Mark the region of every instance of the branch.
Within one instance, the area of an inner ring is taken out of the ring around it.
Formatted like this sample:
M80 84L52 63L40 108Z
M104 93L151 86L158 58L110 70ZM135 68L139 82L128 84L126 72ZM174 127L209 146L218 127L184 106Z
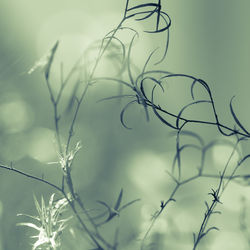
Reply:
M52 187L58 191L64 194L63 190L61 188L54 184L41 178L35 176L24 172L15 168L2 165L0 165L0 168L15 172L19 174L32 179L48 185Z

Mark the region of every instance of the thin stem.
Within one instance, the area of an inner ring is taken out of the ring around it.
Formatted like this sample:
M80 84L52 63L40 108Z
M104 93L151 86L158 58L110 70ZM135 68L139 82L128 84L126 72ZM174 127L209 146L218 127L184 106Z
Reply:
M157 211L155 215L153 216L152 221L150 224L150 225L143 237L141 242L141 246L140 249L142 250L144 249L144 245L145 241L152 229L158 217L160 216L164 209L170 202L174 200L173 198L175 194L181 185L180 183L177 183L171 194L169 198L161 207L160 211Z
M103 55L110 44L117 31L120 29L123 23L126 19L127 18L123 18L121 22L119 23L117 27L113 32L108 41L105 45L103 49L102 48L100 49L99 54L96 60L92 70L87 81L87 83L83 91L79 100L78 100L76 109L74 113L73 119L70 126L69 133L66 146L66 155L68 152L69 148L72 137L73 136L74 126L79 112L81 104L86 94L88 89L91 84L97 67Z
M157 32L159 29L160 20L161 12L161 0L158 0L158 6L157 15L156 30Z
M196 248L198 245L200 241L207 233L204 234L204 232L206 228L210 217L215 208L218 203L215 199L214 199L212 203L205 214L204 218L201 225L199 232L195 241L194 242L193 250L196 250Z
M198 120L189 119L182 117L178 117L178 115L176 115L161 108L161 107L154 104L148 100L145 100L145 102L148 106L153 107L158 110L166 114L179 119L185 122L191 123L202 124L211 125L226 129L227 130L231 132L236 133L239 135L246 137L250 137L248 134L238 131L233 128L231 128L218 122L214 122Z
M153 227L155 223L158 218L166 208L168 204L172 201L174 201L174 197L177 192L180 188L181 187L201 177L210 178L220 178L219 186L216 193L219 198L219 193L222 189L222 193L224 191L225 187L226 186L222 187L222 183L223 179L228 179L228 182L233 179L245 177L241 175L235 176L234 175L239 165L239 162L237 165L231 175L225 175L226 171L234 153L237 149L238 144L239 140L237 140L225 166L222 175L221 174L217 175L205 174L203 173L204 169L205 159L205 155L207 151L208 147L204 145L204 149L202 151L201 160L201 164L198 170L198 173L186 179L182 180L179 179L181 178L176 178L170 173L168 173L172 178L176 184L174 188L167 201L161 203L160 210L156 212L149 227L144 235L144 236L141 243L141 250L143 250L144 244L145 241ZM204 233L205 227L206 227L208 218L206 216L208 215L206 215L203 221L201 227L201 231L202 229ZM208 210L209 211L213 211L216 205L214 201ZM179 147L179 139L175 142L177 143ZM178 132L177 135L177 139L179 135L179 133ZM179 154L180 152L179 148L177 148L177 152L179 149ZM198 235L202 235L200 231ZM180 153L179 155L179 159L181 157ZM245 176L248 177L248 175ZM247 158L246 156L245 159Z
M88 228L79 215L73 203L68 197L66 193L61 188L54 184L41 178L34 176L12 167L13 166L9 167L2 165L0 165L0 168L15 172L26 177L40 182L48 185L51 187L52 187L58 191L63 194L63 195L67 200L75 216L81 225L82 227L86 232L95 244L95 245L101 249L102 249L100 245L93 235L93 234ZM105 242L108 247L112 246Z
M91 239L95 244L98 248L99 249L103 249L96 239L95 238L93 234L88 228L83 221L79 215L73 203L67 198L68 201L72 210L74 213L77 219L81 225L83 229L84 229Z
M51 85L48 78L47 77L46 82L47 86L50 96L51 101L53 105L54 117L54 123L56 135L57 143L60 154L62 154L63 153L61 141L59 127L59 121L60 119L58 115L58 105L59 99L56 100L53 93L51 86Z
M54 109L54 118L55 126L57 141L59 148L60 154L67 156L69 152L70 144L74 131L74 127L80 108L82 102L86 94L88 89L92 82L94 74L99 63L103 55L110 44L116 33L120 28L127 17L124 17L112 34L103 48L101 47L99 51L99 54L96 60L90 75L88 78L87 83L78 101L76 98L77 104L69 130L67 141L65 149L65 152L63 152L62 145L60 137L59 128L59 124L58 109L57 109L59 101L60 101L62 93L66 85L74 71L76 67L80 62L81 58L77 61L75 65L71 70L65 80L63 82L62 69L61 67L61 87L58 94L56 98L54 96L48 78L46 80L47 85L50 95L51 101L53 105ZM64 181L65 179L70 193L73 200L70 204L71 207L78 220L84 229L88 234L95 244L101 249L101 247L93 235L88 228L83 222L76 209L74 203L74 199L78 203L89 219L91 223L95 230L96 237L104 243L107 247L112 248L110 244L104 240L102 236L99 233L96 225L84 207L82 203L75 193L72 179L70 171L71 171L70 167L68 162L66 162L66 167L65 171L66 175L62 177L62 189L58 188L62 192L64 192Z
M126 5L124 13L124 15L123 19L127 18L126 17L126 16L128 9L129 0L126 0Z
M37 177L22 171L12 167L12 166L10 167L2 165L0 165L0 168L12 171L24 176L35 180L41 182L50 186L56 189L56 190L61 192L62 191L61 188L54 184L50 182L45 180L42 178Z

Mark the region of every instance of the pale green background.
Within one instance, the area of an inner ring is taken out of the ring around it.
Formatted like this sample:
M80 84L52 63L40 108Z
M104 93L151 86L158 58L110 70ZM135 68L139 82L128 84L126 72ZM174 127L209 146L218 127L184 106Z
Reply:
M125 1L117 0L70 1L28 0L0 0L0 162L7 165L13 162L16 168L42 176L56 182L58 178L58 166L45 164L55 159L53 136L52 111L45 83L39 70L31 75L26 74L32 65L50 48L57 39L61 39L59 55L64 62L66 69L74 62L79 54L91 41L102 38L108 31L116 26L122 17ZM165 172L170 166L175 144L174 139L167 136L170 130L154 119L150 123L146 123L143 112L138 108L131 108L127 114L126 119L133 130L127 130L122 127L119 120L119 113L122 107L117 101L95 103L99 99L117 93L117 87L109 84L105 86L92 86L82 107L76 126L75 141L81 140L83 146L75 163L73 176L77 190L90 207L97 207L95 200L101 199L113 204L122 186L124 190L124 202L141 197L141 202L127 209L121 217L120 222L122 244L128 242L126 249L139 249L136 241L146 229L150 215L160 206L160 200L167 199L174 185ZM205 80L211 87L219 117L223 123L233 126L233 121L230 116L229 103L232 96L237 95L234 104L236 112L248 129L250 122L248 111L249 104L250 32L249 28L250 18L249 14L250 2L246 0L233 1L227 0L169 0L162 3L165 11L170 15L172 22L170 33L170 45L167 58L160 68L172 72L190 74ZM34 235L35 231L22 227L16 227L16 223L27 219L16 217L18 213L34 214L33 193L39 198L42 193L47 199L53 191L49 187L4 170L0 170L0 210L1 214L0 229L0 250L31 249L29 235ZM204 199L212 199L207 195L211 187L216 187L217 181L202 179L181 190L176 197L178 202L170 206L155 228L155 240L164 245L165 249L192 249L192 232L197 232L205 209ZM212 225L220 226L221 232L211 232L200 249L215 250L223 249L232 250L236 249L243 250L248 249L246 240L239 231L240 195L249 196L249 189L233 184L225 194L221 209L223 213L212 220ZM135 61L141 66L149 51L162 41L144 36L135 54ZM207 167L217 172L222 167L230 150L224 147L215 149L210 155ZM82 249L79 241L66 238L64 249ZM219 136L216 130L209 130L204 135L208 140ZM186 168L192 168L192 161L187 157ZM242 149L243 153L249 152L249 148L246 144ZM108 227L108 235L112 235L114 226Z

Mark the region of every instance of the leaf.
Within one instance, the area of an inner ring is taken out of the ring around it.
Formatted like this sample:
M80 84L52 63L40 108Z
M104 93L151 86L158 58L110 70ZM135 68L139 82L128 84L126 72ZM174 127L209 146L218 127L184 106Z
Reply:
M49 203L49 208L52 209L53 205L53 204L55 193L53 193L50 198Z
M140 199L136 199L132 201L127 203L128 204L123 205L119 210L120 211L124 209L129 206L138 201L140 201Z
M221 211L212 211L211 214L221 214Z
M157 48L153 50L148 57L143 67L142 74L143 76L146 70L146 68L149 62L153 55L153 54L159 49Z
M96 201L106 207L109 211L110 212L111 211L111 207L106 203L104 201L98 200Z
M167 26L162 27L164 28L153 30L155 31L144 31L147 33L160 33L165 31L168 30L171 25L171 20L169 16L166 12L162 12L161 10L160 17L162 17L166 25ZM169 21L166 20L168 19Z
M42 218L42 211L38 202L35 196L33 196L35 204L36 209L38 212L40 218Z
M54 45L47 54L46 54L34 64L34 66L28 71L28 75L29 74L33 73L36 69L41 68L44 70L45 74L46 80L48 80L52 63L54 58L54 56L58 47L59 43L59 41L56 41L56 43Z
M250 135L249 133L244 127L237 117L233 109L232 102L235 97L234 95L231 99L230 104L230 110L233 117L238 126L248 135Z
M24 216L30 218L31 218L40 222L41 221L39 217L35 216L33 216L26 214L17 214L17 216Z
M129 45L127 59L127 65L128 75L132 85L134 85L134 80L132 75L131 66L130 68L131 64L131 60L130 59L132 47L135 39L138 34L136 33L133 37Z
M215 230L219 231L219 228L215 227L211 227L204 233L207 234L212 230Z
M48 57L48 62L45 68L45 76L47 80L48 80L50 72L51 67L54 57L55 54L59 44L59 41L57 41L50 51Z
M157 8L153 9L155 10L150 11L146 11L137 13L136 15L143 14L147 14L146 16L139 18L134 19L137 21L141 21L147 19L153 15L157 10Z
M153 111L160 121L161 121L166 125L172 128L177 129L176 127L168 122L157 112L156 107L154 103L154 97L153 99L154 92L156 85L155 85L152 90L151 100L152 104L152 107Z
M102 222L98 224L97 225L99 226L104 224L108 222L117 215L119 215L119 212L105 203L105 202L98 200L97 202L104 206L108 209L109 215L107 219Z
M162 61L163 63L163 61L166 57L169 45L169 30L168 28L166 32L167 34L166 42L165 45L166 43L163 55L161 59L156 63L154 64L156 65L160 64Z
M211 101L205 100L198 100L200 101L195 101L186 105L182 108L178 114L177 118L176 119L176 127L179 128L179 122L181 118L182 113L189 107L196 104L205 103L211 103Z
M196 236L194 232L193 234L193 241L194 245L196 241Z
M123 126L127 129L133 129L129 127L125 124L124 119L124 114L128 107L132 104L136 102L136 100L132 100L134 101L129 102L122 110L120 114L120 120Z
M47 216L46 211L46 207L45 202L43 196L41 198L41 204L42 218L44 218L44 219L47 217L46 214Z
M197 81L197 79L194 79L191 86L190 90L192 99L194 100L195 99L194 94L194 88L195 84Z
M239 161L238 165L240 166L243 162L249 158L250 158L250 154L249 154L245 156Z
M205 206L206 204L207 211L209 211L209 206L206 200L205 202Z
M18 226L25 226L35 229L39 231L42 229L36 225L32 223L17 223Z
M151 6L156 7L158 7L158 4L154 3L147 3L145 4L141 4L127 9L127 11L129 11L141 8L148 7L153 7Z
M163 93L164 91L164 89L160 81L156 79L153 77L146 77L141 80L140 89L143 95L146 99L148 99L145 93L144 86L144 82L145 80L149 80L161 87Z
M103 98L97 101L98 103L103 101L115 99L120 98L127 97L131 97L135 98L137 96L133 95L129 95L125 94L123 95L112 96L104 98Z
M122 199L123 193L123 189L121 189L121 190L118 197L117 201L114 207L115 211L116 209L117 211L120 206Z

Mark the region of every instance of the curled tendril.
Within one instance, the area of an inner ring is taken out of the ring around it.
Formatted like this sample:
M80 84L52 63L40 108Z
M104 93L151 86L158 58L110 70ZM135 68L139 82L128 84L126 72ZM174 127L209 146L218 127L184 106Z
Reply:
M125 106L122 110L120 114L120 120L123 126L127 129L133 129L130 127L128 127L124 121L124 116L125 112L128 108L129 106L136 102L136 100L132 100L134 101L131 101L125 105Z
M168 49L169 43L169 29L171 25L171 19L169 15L166 12L162 11L161 0L158 0L158 3L150 3L140 4L129 8L128 5L129 1L127 1L125 13L125 19L129 19L133 17L134 17L136 21L143 21L153 17L154 16L156 16L155 28L151 30L146 30L143 32L151 34L156 34L166 32L166 46L165 46L162 58L157 62L154 64L156 65L162 62L166 57Z

